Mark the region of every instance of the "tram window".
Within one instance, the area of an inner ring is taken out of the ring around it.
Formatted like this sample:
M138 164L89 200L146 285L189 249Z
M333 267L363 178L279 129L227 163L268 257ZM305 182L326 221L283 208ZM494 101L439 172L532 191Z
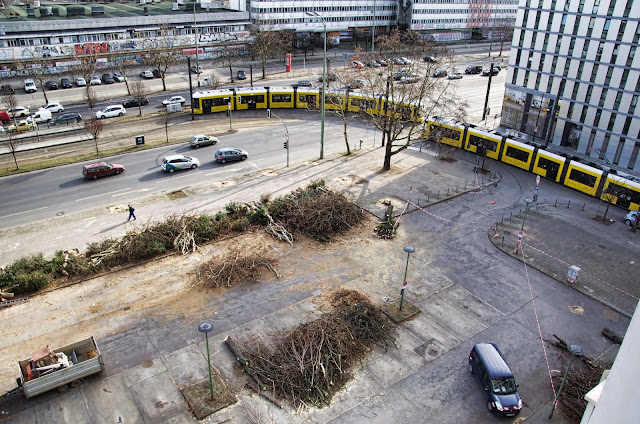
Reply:
M572 169L569 175L569 179L571 180L590 187L594 187L596 183L597 177L593 175L583 172L577 169Z
M431 127L437 137L453 139L454 140L459 140L462 133L458 130L448 128L432 124Z
M509 157L522 162L527 162L529 158L530 153L529 151L525 151L509 146L507 149L505 154Z
M497 142L479 137L471 134L469 137L469 143L477 147L479 146L483 147L487 150L495 152L497 151Z
M538 167L545 170L549 170L554 162L553 162L546 158L542 157L541 156L538 160Z
M640 192L633 191L633 190L623 186L613 183L609 183L607 188L609 193L613 193L620 197L625 197L631 202L636 203L640 203Z
M231 101L230 97L226 97L222 98L215 98L211 99L212 103L212 106L227 106Z
M314 95L310 95L300 94L299 97L299 101L302 102L307 103L307 102L316 104L315 103L316 99L316 96Z
M279 102L291 102L292 96L291 98L291 94L273 94L272 97L272 102L276 103Z

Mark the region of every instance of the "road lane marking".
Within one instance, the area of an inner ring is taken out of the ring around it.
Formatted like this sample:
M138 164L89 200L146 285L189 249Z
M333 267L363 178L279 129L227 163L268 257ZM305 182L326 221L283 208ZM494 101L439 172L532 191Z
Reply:
M209 176L222 173L227 172L226 170L220 170L222 171L211 172L213 173L204 174L207 176Z
M45 209L49 208L47 207L40 207L42 208L38 208L20 212L2 216L0 216L0 218L4 218L17 215L25 214L27 213Z
M77 202L77 201L81 201L89 199L96 197L103 196L111 194L120 192L125 190L129 190L132 188L125 188L123 189L122 189L106 193L95 195L78 199L74 200Z
M125 195L133 193L144 192L149 191L155 189L155 187L151 187L149 188L144 188L135 190L127 191L129 192L120 193L112 195L112 197L116 197Z

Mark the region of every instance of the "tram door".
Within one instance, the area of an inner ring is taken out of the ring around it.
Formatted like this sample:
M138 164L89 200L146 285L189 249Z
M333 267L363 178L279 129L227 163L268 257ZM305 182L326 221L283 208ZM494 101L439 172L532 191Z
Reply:
M547 171L546 178L553 180L556 180L558 173L560 165L561 164L551 161L550 160L547 164Z
M212 99L202 99L202 105L203 113L211 113Z
M256 96L249 96L247 99L247 105L248 109L256 109Z

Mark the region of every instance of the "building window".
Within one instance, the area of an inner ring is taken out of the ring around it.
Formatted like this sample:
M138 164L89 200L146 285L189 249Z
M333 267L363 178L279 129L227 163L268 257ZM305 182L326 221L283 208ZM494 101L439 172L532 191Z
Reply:
M637 46L635 45L634 45L630 47L629 53L627 57L626 66L631 66L633 62L633 58L634 59Z
M566 77L568 76L568 72L570 67L570 59L567 58L565 62L565 68L564 66L563 76Z
M590 78L590 82L593 83L595 82L599 66L598 64L594 64L592 70L591 76ZM584 63L583 61L582 63Z
M544 51L547 51L548 48L549 34L545 34L544 40L543 42L543 46L542 50Z
M631 100L628 113L631 114L635 114L636 104L637 106L638 100L638 95L636 94L635 96L634 94Z
M573 51L575 46L576 39L572 37L569 46L568 55L573 55Z
M523 85L525 87L527 87L530 73L528 70L525 73L525 75Z
M587 37L591 37L592 35L593 30L596 18L595 17L591 17L589 23L587 33ZM577 34L577 30L574 26L574 34Z
M580 0L578 9L578 13L583 13L584 8L585 0Z
M637 45L640 40L640 25L637 25L635 35L634 33L633 43Z
M605 79L605 85L609 85L610 84L613 71L613 68L611 67L608 68L607 73Z
M570 102L569 109L568 107L568 112L567 117L571 119L572 117L575 105L575 103L574 102Z
M567 18L567 14L563 14L562 16L560 28L560 33L564 33L565 31L565 27ZM566 8L569 4L569 2L567 1L565 6Z
M600 119L602 115L602 111L601 109L597 109L595 115L593 123L593 126L597 127L599 124Z
M622 130L622 134L627 135L632 121L632 117L626 117L624 125Z
M613 109L617 111L620 105L623 93L621 92L617 92L617 94L614 103Z
M589 50L589 48L591 40L586 40L583 47L581 55L581 58L585 59Z
M636 142L632 150L632 152L627 168L630 169L634 169L635 165L640 149L640 142Z
M633 0L627 0L627 2L623 13L623 17L628 18L633 4Z
M606 134L604 138L603 142L600 148L600 150L599 159L604 160L610 139L611 135L610 134Z
M538 69L540 71L542 71L544 66L546 55L546 54L542 53L540 59Z
M539 73L537 73L535 84L535 90L539 90L540 82L541 78L541 74Z
M514 69L512 79L512 84L516 84L518 73L518 69Z
M580 118L580 122L583 123L585 121L588 110L588 106L584 105L582 110Z
M586 62L580 61L579 67L577 75L577 79L580 80L582 79L582 75L584 67L584 63Z
M607 16L612 16L613 12L615 8L616 2L616 0L610 0L609 7L607 12Z
M615 64L617 60L618 52L619 54L620 44L615 44L612 53L610 61L611 64Z
M547 88L546 92L550 94L553 86L554 78L552 75L551 77L549 77L547 84Z
M607 88L603 88L600 95L599 104L600 107L603 107L605 102L608 91L608 89Z
M589 85L589 86L586 93L584 101L586 103L590 103L591 97L593 90L593 85Z
M578 82L574 82L574 85L571 97L573 100L577 99L577 96L580 84Z
M600 0L595 0L594 3L592 10L592 14L596 14L598 13L599 3L600 5Z
M627 22L628 21L621 21L619 28L618 33L616 40L621 42L626 28Z
M626 68L623 72L620 83L619 88L620 88L624 89L626 85L628 78L629 74L629 70L627 69Z
M602 39L606 39L608 34L609 26L610 28L611 20L606 18L602 33L601 37ZM591 18L594 19L596 18Z
M605 43L602 41L601 40L598 46L596 57L596 61L601 61L601 59L604 48Z
M609 122L607 127L608 131L612 131L615 123L616 117L617 115L614 113L612 113L610 117Z
M615 165L619 165L620 158L623 150L626 139L624 138L620 138L615 152L613 162Z

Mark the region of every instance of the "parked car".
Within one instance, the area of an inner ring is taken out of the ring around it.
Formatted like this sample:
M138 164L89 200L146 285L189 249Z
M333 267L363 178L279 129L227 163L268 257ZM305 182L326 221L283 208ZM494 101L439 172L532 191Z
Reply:
M72 88L72 85L70 79L66 78L61 78L60 83L60 87L64 89L68 88Z
M19 132L38 129L37 128L37 124L30 118L24 120L20 120L17 124L10 125L7 129L8 132Z
M365 83L363 80L357 79L359 80L353 80L348 83L345 87L350 90L360 89L364 87Z
M15 93L15 89L9 85L2 85L0 88L0 92L4 95L16 94Z
M45 83L46 90L56 90L58 89L58 85L56 81L50 80Z
M398 71L393 74L393 79L397 81L399 81L404 77L410 75L410 73L408 70L404 69L401 69L403 70Z
M212 145L216 144L218 141L217 137L204 135L200 134L202 135L196 135L192 137L191 136L190 143L191 147L199 148L199 147L208 145Z
M127 108L131 107L135 107L147 105L149 103L149 99L146 97L141 97L143 98L138 97L134 97L127 100L123 103L123 107Z
M52 113L48 110L44 109L40 109L34 113L31 117L36 124L52 122Z
M419 76L414 74L411 74L401 77L400 82L404 84L417 83L419 80Z
M174 155L163 158L162 163L162 170L166 172L172 173L177 170L188 169L195 169L200 165L200 161L196 158L182 155Z
M186 101L184 97L180 96L173 96L168 99L166 99L162 102L165 106L167 105L179 103L179 104L184 105Z
M75 82L78 87L85 86L87 85L86 80L82 77L77 77L75 81Z
M362 69L366 66L361 62L359 61L352 61L351 64L352 67L356 69Z
M484 392L487 397L487 407L490 412L505 416L515 416L519 414L522 407L522 402L517 390L518 386L515 381L513 374L503 355L500 351L496 344L482 343L474 346L469 355L469 362L468 369L470 373L474 375L482 387Z
M482 66L478 65L471 65L467 67L464 72L466 74L480 74L483 70Z
M375 62L376 62L382 66L383 67L384 67L388 66L388 62L386 60L382 59L376 59Z
M401 57L400 59L403 63L404 65L408 65L412 64L412 60L411 60L406 57Z
M394 64L399 65L404 65L404 61L399 58L393 58L392 61Z
M146 79L150 79L154 78L154 74L150 71L149 70L145 70L140 73L140 76Z
M436 70L432 75L432 77L437 78L447 77L448 75L447 71L442 69L438 69L440 70Z
M84 121L83 120L82 116L78 113L72 112L68 113L65 113L59 116L55 119L53 120L51 124L54 125L60 125L65 124L67 125L71 123L78 123L82 121Z
M4 125L10 122L12 119L8 112L5 110L0 110L0 120L2 123Z
M501 68L495 67L494 67L492 72L490 67L482 71L481 75L484 76L489 76L490 74L493 76L499 75L498 74Z
M313 86L311 82L311 81L306 80L302 80L294 83L292 85L293 88L306 87L311 87Z
M381 67L380 63L379 63L375 61L370 61L365 63L367 67L372 67L376 68Z
M161 78L162 75L159 69L153 69L152 71L152 75L156 78Z
M241 70L240 70L238 71L237 72L237 79L240 80L245 80L247 78L246 75L245 71Z
M327 80L328 82L337 80L337 78L336 74L331 72L327 72L326 77L327 75ZM321 74L318 79L319 82L322 82L323 79Z
M197 74L201 74L203 72L203 68L200 66L193 65L190 69L191 69L191 72Z
M24 82L24 89L26 93L33 93L37 91L37 88L35 83L33 79L25 79Z
M64 111L64 108L62 104L58 102L51 102L44 106L39 109L49 110L52 113L56 113Z
M111 74L110 73L106 73L102 75L102 82L104 82L106 84L112 84L115 82Z
M438 61L435 57L431 56L426 56L423 58L424 62L431 63L438 63Z
M102 110L95 113L95 117L98 119L103 119L113 117L122 116L126 114L126 109L121 105L109 105L102 109Z
M240 149L232 148L224 148L217 151L214 156L217 162L225 164L228 161L235 161L239 160L244 161L248 156L248 152L244 150Z
M624 219L625 224L628 226L634 225L633 224L635 219L638 213L638 211L636 210L630 210L626 215Z
M100 177L111 175L118 175L126 170L123 165L115 163L99 162L94 164L84 165L82 173L85 178L95 180Z
M89 84L92 86L97 85L101 85L102 82L99 76L95 75L91 77L91 79Z
M447 78L451 80L456 79L462 79L463 76L462 73L458 72L451 72L453 73L449 73Z
M30 115L30 111L28 107L17 106L15 109L7 109L7 114L8 112L10 116L18 118L19 117L24 117Z
M115 82L125 82L125 77L118 71L114 71L112 77Z

